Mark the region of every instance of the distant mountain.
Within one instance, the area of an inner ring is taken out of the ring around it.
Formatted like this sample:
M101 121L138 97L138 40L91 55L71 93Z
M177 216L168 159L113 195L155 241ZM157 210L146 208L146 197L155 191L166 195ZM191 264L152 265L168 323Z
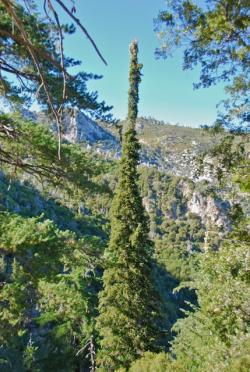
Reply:
M193 165L190 162L194 155L209 149L216 143L218 143L218 138L213 138L209 136L204 136L202 130L197 128L183 127L176 125L167 124L162 121L159 121L153 118L138 118L136 126L138 137L142 147L141 152L141 163L147 166L157 166L158 170L162 170L174 175L187 176L192 176ZM98 124L107 129L111 133L118 138L118 130L101 122ZM126 121L119 123L125 127L126 127Z
M75 111L72 111L64 113L61 123L62 123L63 137L64 138L71 143L75 143L92 146L99 142L106 142L106 145L113 148L120 147L119 141L117 139L114 134L107 130L101 126L95 121L91 119L83 113ZM29 119L32 121L44 124L49 127L53 130L57 131L57 127L55 121L48 116L42 112L33 112L24 109L22 112L24 119Z
M136 126L139 140L141 144L141 164L145 165L149 167L156 166L159 171L165 171L170 174L180 176L187 176L192 179L194 168L192 159L195 155L211 148L219 140L208 136L205 136L201 130L196 128L184 127L164 123L153 118L138 118ZM94 121L81 112L73 111L68 111L63 116L62 120L63 138L71 143L76 143L90 150L110 158L117 159L121 157L121 145L117 128L107 123ZM37 122L42 123L56 131L57 129L55 122L43 113L37 113L23 110L23 116ZM123 120L120 124L126 127L127 123Z

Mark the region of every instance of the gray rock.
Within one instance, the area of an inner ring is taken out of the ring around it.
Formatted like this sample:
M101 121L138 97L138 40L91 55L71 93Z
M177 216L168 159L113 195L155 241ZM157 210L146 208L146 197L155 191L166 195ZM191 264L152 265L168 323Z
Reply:
M84 141L89 142L90 146L91 145L98 141L106 141L108 145L113 145L111 146L116 147L118 143L117 139L110 133L97 124L99 123L94 121L82 113L80 112L73 116L66 115L63 121L64 131L64 136L69 142L74 143Z

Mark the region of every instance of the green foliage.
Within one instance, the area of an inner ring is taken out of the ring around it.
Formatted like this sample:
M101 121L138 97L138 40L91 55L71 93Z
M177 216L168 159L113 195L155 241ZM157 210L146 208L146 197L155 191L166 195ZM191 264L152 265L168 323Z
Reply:
M250 165L248 156L249 148L249 133L244 133L239 130L239 133L232 133L225 132L221 127L220 131L220 135L222 135L220 142L208 150L196 156L194 160L196 163L196 177L198 177L206 172L214 177L218 180L219 190L222 188L227 188L228 196L232 199L236 188L240 191L249 192L250 189L249 170ZM204 134L214 136L218 135L216 126L212 128L204 128ZM216 182L210 185L212 192L216 191ZM233 186L229 187L231 183Z
M3 172L0 176L1 197L0 210L0 365L1 371L34 372L56 371L73 372L89 369L86 344L92 334L97 335L99 370L178 372L249 371L249 228L246 221L242 223L243 209L239 200L233 206L230 217L234 220L241 220L233 234L221 243L223 233L213 228L213 243L205 243L205 253L201 254L206 229L197 216L188 212L188 200L197 186L190 181L159 172L157 167L171 170L171 161L178 165L178 158L191 143L194 152L211 149L211 141L201 135L201 131L164 125L153 118L137 118L142 65L137 61L138 45L136 40L130 47L131 58L129 78L128 125L123 141L123 151L119 172L116 162L108 161L75 145L63 144L60 163L58 159L57 142L47 127L25 120L17 113L0 115L1 148L0 155ZM231 122L235 116L243 123L249 123L249 84L247 77L249 66L249 7L246 1L211 1L210 9L200 8L189 1L178 1L169 3L169 12L160 12L158 26L167 25L160 36L171 35L158 54L164 56L170 46L180 46L183 40L188 42L184 55L184 68L191 68L199 62L202 66L200 86L208 87L220 80L232 79L226 89L231 101L225 102L228 113L227 121ZM59 112L61 104L89 112L96 117L109 117L109 109L104 102L99 103L96 93L88 94L86 86L89 79L100 79L96 75L79 73L72 79L68 76L66 89L67 103L63 97L63 73L58 45L59 26L48 19L41 19L31 1L24 2L30 11L20 5L22 1L15 1L13 6L29 39L34 46L55 107ZM0 95L13 104L30 104L29 95L33 96L39 86L39 102L49 112L46 92L36 65L26 46L18 38L22 37L20 29L2 1L0 6L1 70ZM245 127L235 133L224 133L224 118L214 126L214 133L224 138L209 154L218 160L211 166L220 181L233 172L230 180L244 192L249 190L248 134ZM154 167L138 167L140 146L138 139L144 141L142 159ZM75 66L80 62L64 57L64 68ZM64 24L62 31L69 34L74 33L74 27ZM10 73L16 76L20 86L10 83ZM171 353L158 353L162 344L167 352L172 343ZM173 332L167 336L160 328L168 330L174 325ZM200 157L204 169L207 152ZM102 292L100 276L105 267ZM111 199L116 188L112 211L110 212ZM140 129L138 137L135 130L136 123ZM110 243L103 257L110 233ZM192 281L187 289L184 280ZM179 285L179 290L173 293L173 288ZM219 139L215 138L212 142L216 145Z
M142 201L137 183L138 179L137 167L139 160L139 145L134 127L136 110L132 109L129 113L129 121L130 125L124 135L122 157L120 163L120 173L112 210L111 234L109 246L106 254L107 258L107 267L103 275L104 289L99 295L100 301L99 306L100 314L97 320L97 328L102 338L100 342L102 347L98 354L98 363L105 369L124 367L128 367L131 362L148 350L157 350L156 342L159 336L159 327L156 321L161 312L161 304L160 297L154 285L153 270L153 265L151 257L151 252L152 243L149 237L148 219ZM139 72L140 67L137 63L137 42L133 42L130 47L131 53L131 61L130 70ZM138 82L130 81L131 87L129 97L138 97Z
M113 205L110 244L107 252L108 266L103 276L104 284L104 290L100 294L100 314L97 325L100 333L103 338L101 342L103 348L100 354L100 360L107 362L110 366L127 365L139 354L148 349L154 349L158 333L154 319L161 307L157 293L153 283L152 271L153 267L150 256L150 248L152 244L148 237L148 222L137 187L138 142L135 137L135 131L131 129L125 133L123 145L123 156L121 161L119 181Z
M155 168L141 167L139 184L143 198L145 204L150 217L150 229L155 242L155 256L159 263L163 263L167 270L175 280L189 280L194 274L193 268L197 254L201 249L203 245L205 234L205 229L198 217L189 213L188 212L187 202L192 193L193 184L186 179L181 179L168 175L164 172L159 172ZM187 194L186 198L183 195L183 188Z
M34 97L37 96L39 104L45 109L51 112L51 104L52 103L55 109L59 111L60 106L64 105L69 108L77 108L85 111L96 118L111 119L109 112L111 107L105 105L105 102L98 102L98 96L96 92L90 93L87 90L87 82L92 79L100 79L101 76L80 72L72 77L66 73L67 69L81 64L80 60L76 62L73 58L64 56L62 64L63 49L61 56L60 49L60 31L63 40L65 34L73 34L76 28L72 25L62 25L61 30L59 28L59 24L55 22L49 17L42 18L38 12L35 2L16 0L14 3L14 9L10 3L8 9L2 1L0 5L0 34L2 55L0 87L0 96L6 103L20 104L28 106ZM11 7L14 11L17 18L19 19L23 32L9 10ZM33 52L37 59L37 64L27 45L27 42L31 44ZM45 84L51 97L51 103L48 100L48 93L46 93ZM11 81L13 74L16 78L16 85ZM44 9L48 5L44 2ZM38 71L38 64L42 72ZM67 77L67 83L64 87L65 81ZM26 42L23 36L25 32ZM41 73L43 74L43 82L42 80Z
M139 94L139 90L138 88L139 84L141 81L141 74L140 70L141 70L143 66L142 64L138 64L138 60L137 56L138 52L138 42L139 41L135 40L130 45L129 49L131 57L130 63L129 76L129 85L130 87L128 93L128 119L130 123L131 126L134 127L138 113Z
M0 119L1 123L8 127L8 131L3 133L1 137L1 148L0 152L1 156L0 160L3 164L7 164L11 178L17 178L24 172L36 177L40 182L45 180L55 187L64 185L64 189L71 193L77 188L79 195L87 189L97 190L99 187L88 179L108 169L103 161L95 162L91 158L80 146L65 143L61 151L61 160L58 162L57 153L58 144L56 139L44 125L31 122L27 120L22 120L21 115L17 112L13 114L1 114Z
M92 237L77 240L74 234L68 231L62 232L48 220L42 222L40 218L23 218L17 215L5 213L0 215L1 223L0 239L1 257L5 257L7 269L5 273L5 282L0 292L1 334L1 359L9 361L18 370L18 365L24 363L28 369L46 371L53 365L53 370L73 371L75 366L85 365L84 354L79 357L75 356L77 350L84 346L85 341L89 338L93 328L92 322L97 302L96 293L92 286L96 285L95 270L99 254L96 248L100 243L99 239ZM28 341L28 336L33 335L32 341Z
M17 182L11 174L5 179L2 173L0 178L1 198L1 209L20 213L25 219L12 214L3 215L2 224L8 233L4 232L3 237L7 237L6 245L15 246L16 241L22 240L23 229L25 233L22 249L16 248L14 252L2 251L0 263L1 282L7 282L0 293L14 294L9 307L3 306L9 317L2 327L1 335L8 343L0 350L1 368L7 371L14 370L26 372L29 368L43 372L51 369L74 372L78 368L89 368L85 352L76 356L77 351L84 347L86 340L93 334L94 320L97 316L97 294L100 289L99 276L100 267L96 268L96 264L104 264L98 257L102 255L110 230L110 209L112 192L105 192L110 189L114 190L117 184L118 167L116 162L106 162L104 167L101 157L85 152L82 161L91 164L87 183L80 177L77 181L77 166L74 174L77 183L66 181L64 190L59 181L55 190L54 183L46 181L43 189L35 178ZM160 325L170 332L167 339L165 334L158 338L160 344L167 348L175 336L174 332L170 333L171 328L179 318L184 316L180 309L191 310L185 300L197 305L197 300L193 290L183 289L173 294L172 290L184 280L192 280L197 276L195 268L203 245L205 229L196 214L188 213L187 203L197 186L188 180L168 175L164 172L159 172L156 167L138 166L138 140L134 138L135 132L130 130L129 134L125 134L124 147L129 140L130 144L127 148L127 155L131 152L137 160L136 165L130 159L128 168L122 163L123 171L128 179L134 179L137 184L137 196L142 200L150 216L150 235L154 242L154 252L148 240L148 253L150 257L150 272L144 271L149 279L156 283L157 289L163 299L163 305L157 303L153 310L148 308L149 299L142 310L130 294L130 285L141 287L140 295L144 296L149 280L145 282L129 264L131 271L121 277L115 263L109 267L113 272L118 284L126 279L129 284L122 287L124 295L132 302L125 301L124 309L125 315L119 316L122 310L119 305L118 311L111 309L105 318L107 322L103 330L110 338L110 346L117 345L123 350L124 342L119 344L115 341L127 335L137 342L137 336L141 328L140 318L148 320L154 312L158 313L162 308L163 314ZM33 247L29 243L29 234L36 236L41 229L46 239L55 233L54 265L49 266L50 260L46 251L52 243L48 238L48 245L44 243L41 254L38 261L34 261L34 273L32 269L33 262L29 255L39 253L39 240ZM124 202L118 203L114 210L123 221L127 230L134 226L137 230L140 242L140 232L136 222L136 212L127 221L121 209L127 205L128 196L136 189L132 188L130 194L124 192L128 186L124 180L120 189ZM134 326L130 317L131 331L126 328L126 334L111 335L108 322L127 322L129 313L126 303L138 315L139 321ZM169 371L185 371L195 367L192 359L187 360L178 356L178 360L169 360ZM75 164L83 153L77 146L68 146L70 164ZM106 253L106 263L110 259L124 264L124 255L117 251L108 249ZM242 359L234 358L229 364L233 370L247 365L247 354L243 352ZM115 356L119 360L118 364L125 370L129 368L126 358L130 354L126 351ZM239 226L237 236L241 239L247 239L247 230ZM144 352L133 353L134 347L131 342L131 361L141 357ZM67 237L57 253L57 235ZM136 234L132 234L131 241L142 250L146 248L136 243ZM32 128L33 124L20 121L21 128ZM148 368L158 368L154 355ZM209 321L207 321L209 331L204 329L204 339L210 339ZM105 342L102 352L99 348L98 358L105 358ZM238 338L243 351L249 345ZM49 218L59 225L60 231L50 222L45 222ZM200 345L200 340L196 341L190 337L190 343ZM168 361L169 357L159 354L159 359L164 360ZM38 131L43 139L44 131L39 125ZM224 344L218 342L218 355ZM157 328L150 342L156 341ZM141 261L138 253L138 262L137 266L141 269ZM46 141L44 141L44 150L38 149L46 154ZM45 217L36 219L43 211ZM45 231L41 226L51 226ZM142 311L149 311L147 318ZM17 237L15 242L11 243L15 234ZM213 235L223 236L219 231ZM138 173L134 178L133 168ZM137 205L132 211L140 210ZM154 285L151 290L156 294ZM88 185L94 185L90 191ZM146 221L147 235L149 228ZM136 282L137 275L141 282ZM28 282L34 286L30 289ZM33 305L29 302L32 297ZM212 367L217 368L215 362ZM14 234L14 225L17 230ZM154 256L155 262L151 261Z
M195 313L189 313L187 318L178 321L174 328L174 330L179 332L172 343L172 351L183 366L183 371L248 371L250 364L248 353L249 345L249 316L248 312L249 306L249 283L250 279L249 274L249 244L242 241L236 241L233 243L230 241L226 241L221 246L218 252L208 251L202 255L200 266L197 277L192 286L197 289L199 308L195 309Z
M40 372L40 367L36 368L35 357L36 359L36 353L38 349L38 347L34 347L33 344L31 334L30 337L29 343L28 343L24 352L23 364L27 369L28 370L36 372Z
M129 370L129 372L164 372L168 371L168 372L172 371L170 362L170 358L168 354L164 353L155 354L151 352L146 352L142 358L137 360L138 361L133 362Z
M129 80L130 84L128 110L129 125L124 138L118 185L111 214L112 222L110 227L110 208L112 192L117 184L117 165L65 142L62 148L60 163L57 158L57 143L52 134L44 125L38 125L23 119L19 114L0 114L1 148L0 153L4 174L0 178L1 193L0 236L0 343L0 369L4 371L36 372L51 371L73 372L88 369L86 342L95 331L95 322L100 335L98 357L100 369L119 368L124 372L136 358L144 357L131 365L132 370L140 369L161 371L181 365L181 361L172 362L166 353L155 354L146 351L160 351L157 342L166 347L166 333L159 332L160 326L168 330L180 315L179 305L185 308L184 299L195 301L195 296L190 292L183 290L178 294L173 295L172 290L181 280L192 278L197 253L202 242L204 231L199 219L187 214L187 197L183 197L183 181L159 172L155 169L140 169L142 175L139 181L138 168L140 146L135 130L139 99L138 86L141 80L141 65L137 62L138 45L136 40L130 45L131 58ZM89 112L96 117L110 118L109 109L104 102L98 103L96 93L88 94L86 86L88 80L101 78L93 74L79 73L72 79L68 76L66 90L67 102L64 102L63 75L58 44L58 24L40 18L34 5L27 1L24 9L17 0L13 6L29 39L36 50L41 68L56 109L60 111L61 104ZM39 86L39 102L49 112L48 98L33 58L26 46L18 40L21 36L20 28L1 2L0 35L4 52L1 69L16 76L20 86L10 83L9 75L1 75L1 95L14 104L29 104L28 94L34 95ZM176 130L171 128L172 137L168 141L179 141L178 153L186 147L187 135L194 136L189 130L180 139ZM153 163L159 154L164 158L170 149L161 151L155 145L151 155ZM99 315L97 294L100 290L100 273L106 267L103 277L104 289L100 292ZM78 61L64 57L64 68L79 65ZM74 26L62 25L62 32L70 34L74 32ZM111 227L111 234L109 246L105 253L105 261L101 260ZM149 119L153 129L164 126L153 119ZM149 212L150 222L145 211L140 193ZM152 241L149 236L154 238L156 248L154 253ZM187 243L192 245L192 252L187 250ZM27 178L27 173L35 178ZM241 363L238 358L234 363Z
M168 2L167 12L160 12L158 18L155 23L158 36L162 41L161 47L156 50L156 56L166 58L177 47L184 46L184 69L192 69L199 63L201 67L200 82L193 85L196 89L200 87L209 87L220 81L227 83L225 90L229 98L223 102L227 114L220 114L213 127L206 127L206 134L210 133L222 138L219 144L213 147L211 151L203 151L196 160L198 167L197 175L203 174L204 170L217 178L222 186L228 188L230 181L237 185L241 191L249 191L249 161L248 157L249 149L249 95L250 89L248 76L249 72L250 44L250 10L248 1L224 0L206 2L204 6L200 7L191 1L176 0Z
M199 63L201 66L200 83L194 85L195 88L204 87L208 87L220 81L223 81L231 83L224 89L229 95L229 99L224 102L228 112L226 119L229 123L236 117L243 123L249 123L249 82L247 77L249 73L249 63L250 41L249 35L250 23L249 2L246 0L240 2L236 0L230 1L224 0L207 2L204 7L200 7L191 1L176 0L178 1L168 2L168 8L166 12L160 12L157 20L155 20L156 29L158 36L162 41L162 45L156 52L156 56L166 58L177 47L184 46L184 69L191 69Z

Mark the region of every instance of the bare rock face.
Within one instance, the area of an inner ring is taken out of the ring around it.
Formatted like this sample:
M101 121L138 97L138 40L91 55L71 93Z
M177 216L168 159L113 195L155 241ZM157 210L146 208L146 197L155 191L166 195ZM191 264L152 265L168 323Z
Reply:
M228 213L230 209L230 202L224 202L219 199L214 199L209 196L205 198L201 193L195 191L192 196L187 205L190 212L198 215L201 219L202 223L206 224L209 223L213 226L218 226L224 229L229 230L231 229L231 222L228 217Z
M189 185L187 181L181 180L179 183L178 187L181 191L184 197L186 197L190 200L187 203L188 212L194 213L200 218L202 223L206 225L216 226L220 227L225 230L230 231L231 229L231 222L228 216L231 207L229 202L224 202L220 199L215 199L210 196L203 196L200 192L191 190Z
M192 192L190 189L190 187L187 181L183 180L180 180L178 187L182 193L184 197L187 197L188 198Z
M110 147L113 146L114 148L120 145L116 138L109 132L98 125L98 123L94 121L81 112L70 113L72 114L64 113L62 121L62 127L64 134L64 138L72 143L83 142L83 141L88 142L92 147L95 142L101 141L105 141ZM35 113L23 108L22 113L23 118L39 123L48 124L48 127L57 132L57 126L54 120L50 118L45 114L41 112Z
M144 128L144 127L143 123L139 121L140 122L136 122L136 126L135 124L136 129L138 132L142 132Z
M64 136L69 142L74 143L84 141L88 141L92 145L98 141L106 141L110 144L117 146L118 142L114 136L110 133L104 129L95 122L85 115L80 112L73 116L66 115L63 121L64 131L65 135Z

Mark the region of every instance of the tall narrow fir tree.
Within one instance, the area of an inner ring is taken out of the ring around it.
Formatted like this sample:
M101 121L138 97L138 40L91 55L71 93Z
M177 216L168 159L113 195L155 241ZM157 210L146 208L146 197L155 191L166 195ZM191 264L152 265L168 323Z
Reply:
M143 206L137 183L138 179L137 167L139 162L139 152L140 146L136 136L135 126L138 110L138 104L139 100L138 87L141 80L141 72L142 64L138 64L138 43L136 39L130 46L130 52L131 56L129 78L130 86L128 104L128 126L123 139L122 154L118 184L112 208L111 238L107 252L108 264L103 277L104 289L100 294L99 316L97 320L97 328L102 338L101 349L98 353L98 360L105 370L112 370L121 367L128 368L131 362L148 350L153 351L157 350L156 342L159 335L159 329L156 322L161 306L160 297L154 285L152 256L152 243L149 237L148 217Z

